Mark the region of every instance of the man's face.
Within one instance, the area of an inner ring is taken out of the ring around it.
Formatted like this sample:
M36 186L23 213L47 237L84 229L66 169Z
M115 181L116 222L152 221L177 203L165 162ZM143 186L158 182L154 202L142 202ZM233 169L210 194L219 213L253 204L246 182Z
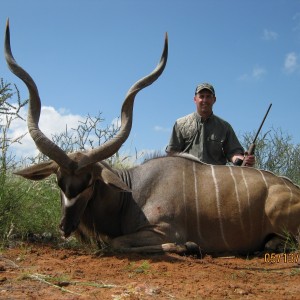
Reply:
M194 99L195 105L196 103L197 112L203 117L208 117L211 115L212 111L213 104L215 103L216 99L216 98L212 93L210 90L204 89L195 95Z

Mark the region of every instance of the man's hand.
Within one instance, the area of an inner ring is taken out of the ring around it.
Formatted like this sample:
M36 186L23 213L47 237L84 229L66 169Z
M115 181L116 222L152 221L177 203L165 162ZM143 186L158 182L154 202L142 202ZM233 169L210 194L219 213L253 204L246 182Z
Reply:
M244 161L244 165L246 166L253 167L255 164L255 156L253 155L249 155L247 154L249 153L245 152Z
M244 166L253 167L255 164L255 156L253 155L249 155L248 152L245 152L244 156L240 154L237 154L232 157L232 161L235 165L241 165L244 160ZM236 161L236 160L240 160L240 164L237 164Z

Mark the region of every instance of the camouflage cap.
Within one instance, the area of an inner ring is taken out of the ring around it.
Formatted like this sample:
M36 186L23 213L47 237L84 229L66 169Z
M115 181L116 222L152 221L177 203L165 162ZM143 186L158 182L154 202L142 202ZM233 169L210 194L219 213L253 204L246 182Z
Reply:
M211 84L207 83L202 83L200 84L196 87L195 94L199 93L202 90L206 89L212 92L213 95L215 95L215 91L214 88Z

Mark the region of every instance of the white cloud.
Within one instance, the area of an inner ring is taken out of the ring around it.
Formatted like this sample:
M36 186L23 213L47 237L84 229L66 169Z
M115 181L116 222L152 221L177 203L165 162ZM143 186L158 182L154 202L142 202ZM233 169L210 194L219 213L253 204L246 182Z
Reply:
M257 65L258 66L254 66L251 72L247 73L245 73L238 78L238 80L243 81L257 80L261 80L266 73L267 73L266 69Z
M254 79L258 79L258 80L262 78L266 73L266 70L263 68L259 66L255 66L252 71L252 76Z
M300 19L300 14L298 11L292 18L293 20L297 20Z
M155 127L154 125L154 130L158 132L170 132L170 128L167 128L157 125Z
M249 74L245 73L240 76L238 78L239 81L246 81L250 79L250 78Z
M288 73L292 73L298 69L299 68L298 61L298 57L296 53L295 52L291 52L286 55L284 63L284 70Z
M79 121L83 121L86 119L80 115L64 114L62 110L58 111L51 107L41 107L41 115L39 125L40 128L47 137L51 138L52 135L61 133L65 131L67 125L69 129L78 127ZM9 132L9 137L12 139L16 139L22 135L26 134L24 138L22 139L20 144L18 143L11 145L11 151L18 157L35 157L38 153L37 149L28 132L26 122L20 119L16 119L16 120L12 122ZM24 108L20 111L20 115L25 119L27 118L27 112Z
M262 38L265 40L269 41L270 40L277 40L278 36L278 33L275 32L267 29L264 29Z
M295 23L295 25L293 29L295 31L299 31L300 29L300 21L299 23L300 17L300 13L296 13L293 17L292 19Z
M44 134L51 140L54 135L58 136L66 131L66 127L71 135L73 132L75 137L78 134L71 129L77 129L80 124L87 122L87 117L79 115L71 114L68 110L62 109L55 110L55 108L48 106L43 106L41 109L39 127ZM18 158L32 158L37 156L39 152L36 147L28 131L26 122L27 116L27 109L22 108L19 114L25 120L17 119L12 122L9 131L9 138L13 140L25 135L20 141L20 143L14 143L10 148L10 152ZM103 131L109 130L114 131L119 128L121 122L120 118L115 118ZM93 146L98 146L99 139L92 130L89 135L88 142L93 142ZM100 129L106 125L101 123L97 123L97 128ZM90 117L95 121L98 117ZM89 143L85 146L89 149ZM104 142L103 138L100 142Z
M47 136L51 137L51 135L57 133L55 134L65 131L67 124L68 128L77 128L79 120L84 122L85 118L79 115L74 115L69 113L65 114L55 110L55 108L51 107L47 107L43 106L41 110L41 116L40 120L39 125L41 129Z

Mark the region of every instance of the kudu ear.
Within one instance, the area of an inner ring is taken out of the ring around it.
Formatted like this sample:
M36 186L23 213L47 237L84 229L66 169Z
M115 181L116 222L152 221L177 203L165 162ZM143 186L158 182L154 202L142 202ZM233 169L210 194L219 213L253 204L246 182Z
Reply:
M102 181L111 187L112 187L120 191L131 192L131 189L121 180L119 176L118 176L113 172L108 169L104 168L99 176Z
M115 174L109 166L102 162L94 166L94 170L96 178L98 178L106 184L113 188L118 190L119 191L131 192L131 190L121 179L117 174Z
M32 180L41 180L57 172L58 168L58 165L53 161L46 161L48 162L44 162L28 167L16 172L14 172L14 174L19 175L25 178Z

